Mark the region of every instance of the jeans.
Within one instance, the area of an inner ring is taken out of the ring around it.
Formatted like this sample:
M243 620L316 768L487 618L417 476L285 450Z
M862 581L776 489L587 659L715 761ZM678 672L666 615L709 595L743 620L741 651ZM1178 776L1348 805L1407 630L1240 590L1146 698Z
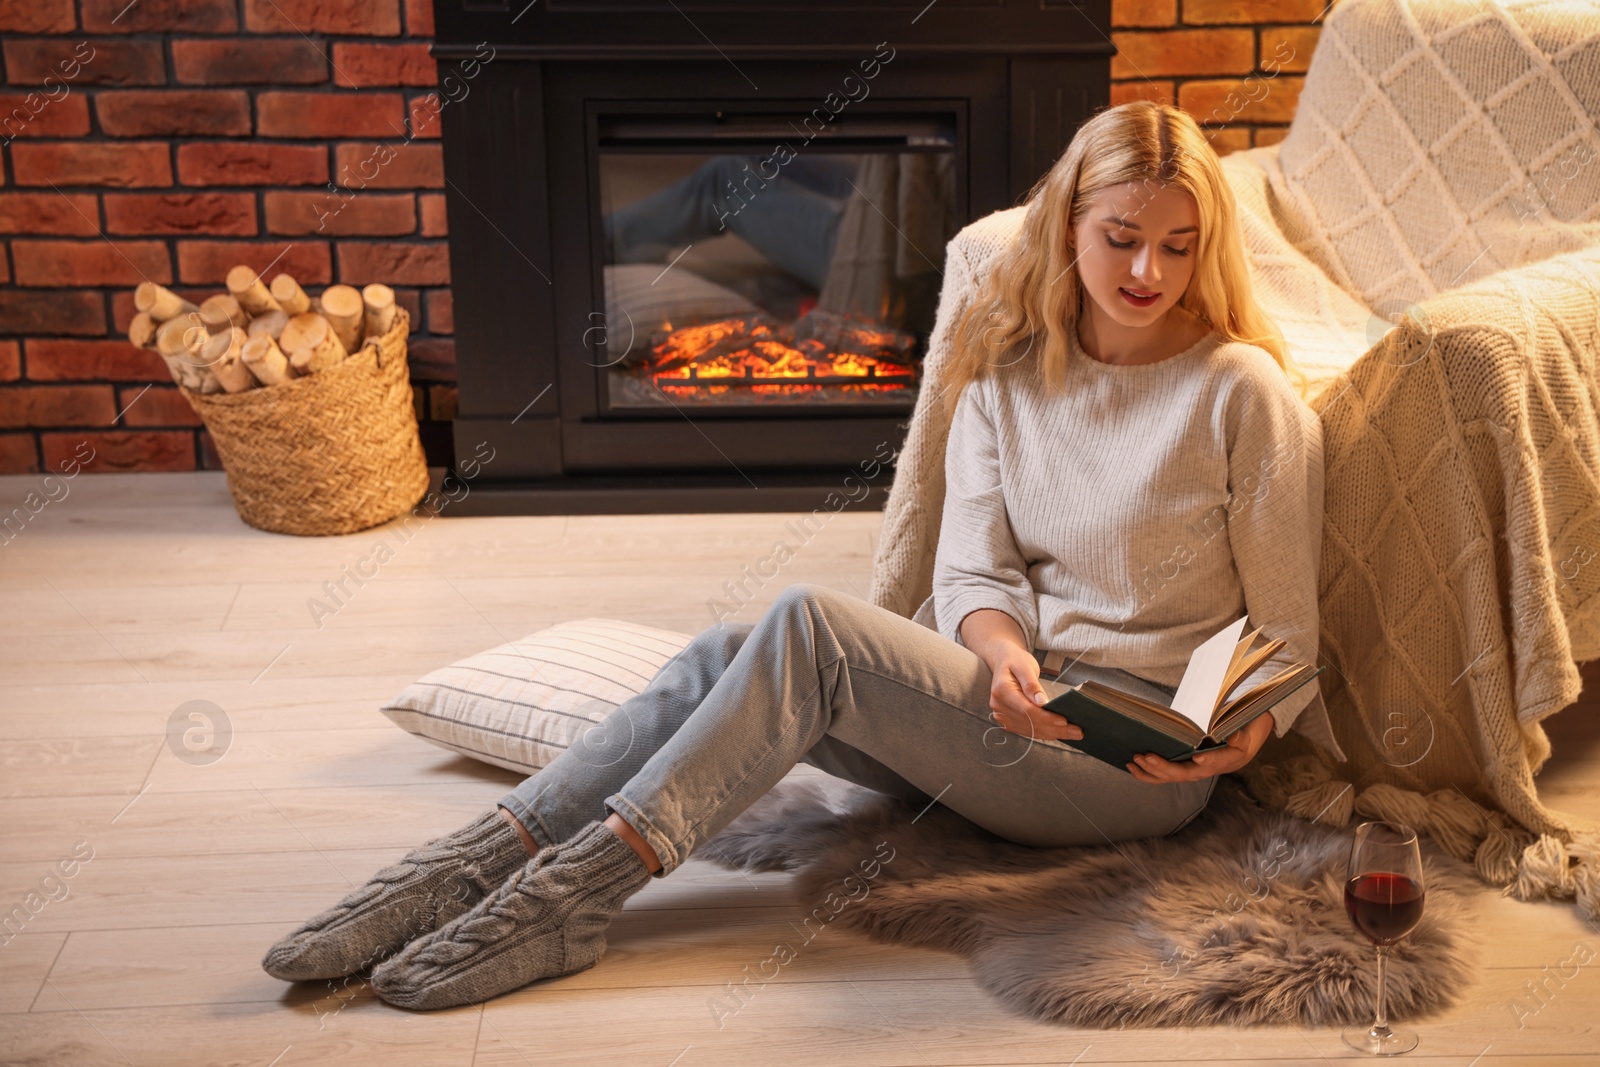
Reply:
M727 232L738 234L776 264L820 291L831 263L844 201L849 197L855 165L827 157L796 157L780 167L770 158L763 169L761 156L713 156L694 172L644 198L606 215L603 221L608 245L616 250L612 261L620 261L621 253L640 245L674 246Z
M977 654L928 627L849 594L804 582L788 586L756 623L712 625L665 665L642 692L620 705L576 743L500 800L541 847L566 840L591 821L616 813L639 832L663 863L656 877L665 877L802 761L836 776L920 805L938 802L999 837L1030 846L1092 845L1171 833L1187 824L1209 801L1216 777L1178 784L1148 784L1058 741L1033 739L1003 730L988 718L991 671ZM1065 678L1071 682L1091 671L1114 682L1117 670L1081 667Z

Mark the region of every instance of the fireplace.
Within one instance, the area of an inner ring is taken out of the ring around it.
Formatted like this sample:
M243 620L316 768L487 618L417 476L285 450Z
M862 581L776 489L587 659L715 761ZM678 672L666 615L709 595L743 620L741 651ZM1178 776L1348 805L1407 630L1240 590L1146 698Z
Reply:
M459 514L810 510L851 476L871 486L860 505L879 508L915 403L943 276L946 241L968 221L1017 202L1109 93L1109 4L1006 0L850 3L839 0L583 0L435 0L457 349L456 455L481 458Z

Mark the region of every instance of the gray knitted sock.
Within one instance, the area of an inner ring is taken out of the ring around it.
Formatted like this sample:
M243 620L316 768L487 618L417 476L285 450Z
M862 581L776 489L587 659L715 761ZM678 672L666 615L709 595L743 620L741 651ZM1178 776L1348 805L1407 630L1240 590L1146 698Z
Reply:
M413 939L462 914L529 861L521 838L495 808L460 830L410 851L400 862L378 871L371 881L347 895L332 908L317 915L268 950L262 965L269 974L287 981L326 979L352 974L395 952Z
M650 882L651 874L638 854L605 824L595 820L566 842L540 850L526 866L465 914L435 932L416 939L373 971L373 989L384 1001L406 1008L433 1009L480 1002L540 979L573 973L595 965L607 949L604 932L627 898Z

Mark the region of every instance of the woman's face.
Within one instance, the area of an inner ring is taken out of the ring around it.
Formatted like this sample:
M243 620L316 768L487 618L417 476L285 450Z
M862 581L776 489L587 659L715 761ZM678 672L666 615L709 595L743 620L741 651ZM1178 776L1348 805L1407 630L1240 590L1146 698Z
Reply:
M1197 205L1192 195L1178 188L1132 182L1100 192L1073 230L1073 250L1084 291L1104 315L1127 328L1143 328L1158 322L1182 297L1192 276L1199 238Z

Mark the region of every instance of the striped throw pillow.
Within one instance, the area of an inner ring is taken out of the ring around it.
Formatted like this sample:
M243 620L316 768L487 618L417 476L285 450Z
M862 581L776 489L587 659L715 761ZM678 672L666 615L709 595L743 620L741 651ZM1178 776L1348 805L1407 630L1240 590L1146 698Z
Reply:
M528 775L543 767L624 701L642 691L665 664L692 641L694 636L619 620L588 618L562 623L438 669L412 683L380 710L402 729L448 750Z

